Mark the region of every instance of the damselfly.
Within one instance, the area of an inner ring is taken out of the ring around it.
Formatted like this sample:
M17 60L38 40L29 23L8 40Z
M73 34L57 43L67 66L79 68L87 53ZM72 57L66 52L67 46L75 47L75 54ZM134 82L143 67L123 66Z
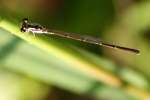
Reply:
M29 22L27 18L25 18L22 20L21 29L20 28L21 32L30 32L34 34L34 35L37 34L42 34L53 35L62 37L71 39L80 41L88 43L97 45L106 47L111 48L118 49L122 50L127 51L138 54L139 53L141 52L137 49L136 49L125 47L120 46L112 44L106 43L102 41L98 38L86 35L81 35L73 33L64 32L53 30L49 30L46 28L38 24L34 24L30 22Z

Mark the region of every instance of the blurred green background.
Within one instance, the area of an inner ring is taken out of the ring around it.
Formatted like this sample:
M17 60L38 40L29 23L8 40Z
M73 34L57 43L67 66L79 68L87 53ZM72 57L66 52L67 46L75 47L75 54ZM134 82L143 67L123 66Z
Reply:
M149 44L150 40L150 0L74 0L0 0L0 100L150 100L150 48ZM112 43L123 46L137 48L141 51L140 55L136 55L131 53L119 50L105 48L93 45L59 37L42 35L36 35L36 37L28 33L21 33L20 30L21 20L24 18L28 18L33 22L39 23L51 29L59 30L74 33L95 36L109 43Z

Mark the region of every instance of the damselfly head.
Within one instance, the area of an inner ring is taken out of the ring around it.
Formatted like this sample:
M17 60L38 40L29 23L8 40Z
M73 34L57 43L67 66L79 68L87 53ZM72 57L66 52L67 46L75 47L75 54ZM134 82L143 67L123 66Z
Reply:
M26 18L25 17L22 21L20 30L22 31L20 32L26 32L26 30L28 27L28 19Z

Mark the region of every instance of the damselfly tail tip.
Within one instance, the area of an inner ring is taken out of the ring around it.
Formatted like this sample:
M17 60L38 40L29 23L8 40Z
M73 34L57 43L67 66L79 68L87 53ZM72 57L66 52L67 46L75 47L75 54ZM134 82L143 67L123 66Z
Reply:
M140 50L136 49L135 52L137 55L140 55Z
M141 53L140 52L140 50L132 48L125 47L111 44L105 43L101 43L101 45L107 47L111 48L118 49L126 51L137 54Z
M139 49L127 48L125 49L123 49L128 51L134 53L138 55L140 54L140 50Z
M133 53L137 55L140 55L140 50L131 48L124 48L126 49L118 48L132 53Z

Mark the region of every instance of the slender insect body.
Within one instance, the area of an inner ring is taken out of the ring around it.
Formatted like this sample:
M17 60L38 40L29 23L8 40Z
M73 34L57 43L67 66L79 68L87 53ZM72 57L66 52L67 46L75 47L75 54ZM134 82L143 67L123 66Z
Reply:
M34 34L32 35L39 34L45 34L58 36L67 38L80 41L88 43L97 45L106 47L111 48L123 50L138 54L140 51L136 49L125 47L120 46L107 43L104 42L95 37L88 36L86 35L82 35L71 33L64 32L53 30L49 30L42 26L37 24L30 23L29 24L28 19L25 18L25 20L24 18L21 26L21 32L31 32Z

